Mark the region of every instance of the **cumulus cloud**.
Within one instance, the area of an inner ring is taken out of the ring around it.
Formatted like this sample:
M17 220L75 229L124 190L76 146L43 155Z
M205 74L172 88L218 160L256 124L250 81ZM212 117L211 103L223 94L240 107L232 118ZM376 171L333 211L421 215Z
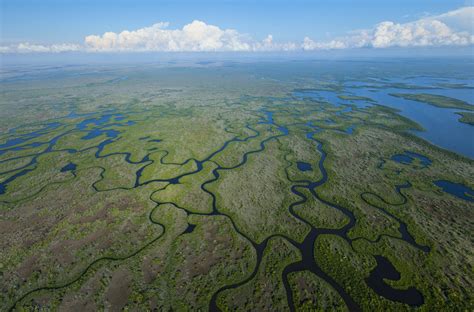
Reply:
M349 35L326 42L318 42L314 41L309 38L305 38L302 47L304 50L337 49L369 47L376 48L401 47L451 46L465 46L474 44L473 23L474 7L465 7L436 16L426 17L413 22L405 23L397 23L390 21L385 21L378 24L372 29L355 31Z
M288 42L284 43L274 42L273 37L272 35L268 35L265 39L260 42L253 42L251 45L251 51L290 51L299 50L300 48L299 44L292 42Z
M170 52L181 51L185 52L204 51L287 51L304 50L308 51L319 50L358 48L420 47L435 46L466 46L474 44L474 31L473 27L474 5L447 12L439 15L425 17L409 23L397 23L390 21L381 22L370 29L359 30L351 32L344 36L327 41L317 41L307 37L300 43L290 42L283 43L274 40L273 36L269 35L264 39L260 41L254 39L233 29L225 29L196 20L179 29L169 29L169 23L163 22L135 30L126 30L119 32L106 32L101 35L89 35L85 37L83 44L69 44L65 43L48 45L25 43L13 45L0 45L0 53L55 53L72 51L93 52L126 52L159 51Z
M90 35L85 38L85 46L87 50L92 51L204 51L248 51L275 50L296 49L298 45L285 44L275 44L271 35L261 42L257 42L250 37L232 29L222 29L217 26L209 25L201 21L195 20L181 29L168 29L168 23L158 23L151 26L132 31L125 30L119 33L107 32L102 35Z

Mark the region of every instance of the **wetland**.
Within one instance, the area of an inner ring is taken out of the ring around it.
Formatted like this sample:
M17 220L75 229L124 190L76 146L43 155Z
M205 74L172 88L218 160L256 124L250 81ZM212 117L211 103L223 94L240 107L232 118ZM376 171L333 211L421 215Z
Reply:
M69 310L75 307L92 310L275 310L282 311L331 310L354 311L469 310L474 308L473 242L474 192L474 126L459 120L459 115L472 110L473 73L461 62L446 59L452 71L440 74L428 61L416 61L407 73L398 62L307 61L194 63L159 63L147 66L54 67L26 78L18 67L8 68L8 75L1 79L0 190L0 231L2 236L0 262L1 310Z

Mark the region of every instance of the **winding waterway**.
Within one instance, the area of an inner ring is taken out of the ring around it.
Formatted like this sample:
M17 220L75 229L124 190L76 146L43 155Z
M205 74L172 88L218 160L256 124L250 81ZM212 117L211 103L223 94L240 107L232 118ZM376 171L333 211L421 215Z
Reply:
M318 189L328 181L328 175L325 165L327 156L323 144L313 137L318 131L340 131L323 129L309 123L305 125L307 130L305 135L308 140L314 141L317 146L315 152L321 155L318 166L322 178L316 181L292 181L291 192L301 199L289 205L288 210L292 216L309 226L310 230L301 243L283 235L272 235L258 244L241 231L230 216L220 211L216 195L206 186L218 180L222 171L233 170L244 165L253 154L261 152L265 149L268 142L273 141L290 133L288 126L275 123L272 110L261 110L262 117L259 124L267 124L280 132L262 140L257 149L249 151L243 154L241 162L231 167L223 167L219 165L212 171L213 178L201 184L201 189L212 197L212 211L208 213L194 213L183 208L188 215L220 215L228 218L237 233L251 243L256 253L256 264L251 274L240 282L219 288L212 296L209 305L210 311L218 311L217 299L224 290L237 288L253 279L258 272L269 239L276 236L284 238L299 250L302 259L286 266L282 273L282 279L285 289L290 310L294 312L293 291L289 284L288 275L295 272L308 271L322 279L336 291L351 311L361 310L359 306L343 286L323 270L317 262L314 253L315 242L320 235L329 234L338 236L351 245L354 240L348 236L348 232L356 225L357 221L352 211L347 208L329 201L320 196ZM59 138L75 131L86 132L83 141L102 136L106 139L96 146L80 150L69 149L64 151L75 153L96 148L95 158L102 158L114 155L124 155L125 162L143 165L136 173L134 188L154 182L167 182L173 184L180 183L181 178L201 172L206 162L211 162L214 157L227 148L231 142L243 142L260 139L261 133L248 124L246 129L254 133L244 138L237 136L227 141L219 148L201 160L191 158L178 165L195 162L196 169L168 179L156 178L141 182L141 175L144 169L154 162L147 153L140 161L131 161L131 154L127 152L113 153L104 155L102 152L105 146L114 142L120 137L120 131L106 128L115 125L125 126L133 124L132 120L127 121L123 114L105 114L100 116L83 120L73 129L57 135L47 142L32 142L31 146L36 143L47 146L44 150L34 155L29 164L17 169L17 173L0 183L0 194L5 193L9 183L21 176L29 173L36 169L37 159L40 155L54 151L54 147ZM385 298L416 306L423 302L423 295L413 287L406 290L398 290L386 285L380 290L381 276L394 277L396 270L385 257L374 255L377 265L366 282L368 286ZM301 189L306 189L315 199L344 214L349 221L342 227L337 229L315 227L307 220L297 214L294 209L298 205L304 204L308 199ZM430 247L419 245L409 232L406 224L399 218L370 201L370 197L375 197L389 205L401 206L408 201L401 191L412 186L408 183L396 186L396 191L402 200L397 203L388 203L379 195L367 192L360 195L365 202L399 223L400 237L392 237L401 240L428 254ZM163 233L141 247L131 254L124 257L104 257L92 261L79 276L68 282L57 285L46 286L30 290L18 297L11 308L30 294L43 290L54 290L66 287L76 282L94 266L107 261L121 261L134 256L164 235L165 227L152 219L152 211L149 218L154 223L163 227ZM34 139L61 126L61 124L56 124L24 136L25 139L14 141L10 140L5 143L1 152L5 152ZM309 163L296 162L291 164L302 171L315 170ZM405 161L416 158L428 165L422 156L407 152ZM75 163L69 163L60 170L65 172L77 170ZM182 234L192 233L197 225L189 224ZM104 191L96 186L100 179L92 185L97 192ZM153 141L159 143L161 140L144 137L140 139ZM344 132L351 136L353 127ZM102 168L101 180L106 169ZM291 180L286 170L286 179ZM157 203L156 209L163 203ZM159 161L164 164L163 157Z

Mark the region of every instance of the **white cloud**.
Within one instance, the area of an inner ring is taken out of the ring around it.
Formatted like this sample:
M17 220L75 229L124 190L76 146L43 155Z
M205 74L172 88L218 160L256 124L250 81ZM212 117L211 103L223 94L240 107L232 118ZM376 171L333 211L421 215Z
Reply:
M360 48L416 47L431 46L466 46L474 44L474 6L469 6L434 16L426 16L410 23L397 23L390 21L381 22L370 29L354 31L345 36L327 41L318 41L305 37L302 43L289 42L285 43L275 42L272 35L268 35L264 40L258 41L233 29L224 29L195 20L181 29L168 29L169 23L162 22L146 27L131 31L125 30L118 33L112 32L107 32L101 35L89 35L85 37L83 44L69 44L65 43L48 45L25 43L13 45L0 45L0 53L55 53L71 51L94 52L121 52L164 51L168 52L181 51L189 52L198 51L275 51L318 50Z
M90 35L85 38L85 45L87 50L92 51L252 51L280 49L287 49L291 48L290 46L278 45L273 43L271 35L261 42L257 42L248 36L241 34L235 30L231 29L222 29L216 26L207 24L201 21L196 20L191 23L186 25L181 29L167 29L169 23L158 23L151 26L132 31L125 30L119 33L107 32L102 35Z
M37 44L33 44L27 42L21 43L13 45L8 45L0 46L0 53L55 53L76 51L80 51L82 48L82 46L77 44L71 44L67 43L59 44L45 45Z
M339 38L326 42L316 42L306 37L302 46L303 50L337 49L369 47L376 48L401 47L451 46L465 46L474 44L473 24L474 14L474 7L465 7L436 16L426 17L413 22L405 23L396 23L389 21L385 21L378 24L372 29L356 31L344 37Z
M318 42L314 41L308 37L305 37L303 41L302 48L304 50L310 50L331 49L343 49L348 47L346 42L341 40L333 40L326 42Z
M431 17L431 19L438 20L448 25L453 29L458 31L462 31L473 32L474 26L474 6L468 6L455 10L436 16Z
M300 49L300 45L292 42L284 43L273 42L273 35L268 35L263 41L256 41L249 36L232 29L222 29L217 26L207 24L201 21L196 20L179 29L168 29L169 24L163 22L132 31L125 30L119 33L107 32L101 35L90 35L85 37L83 45L63 44L46 46L24 43L16 45L0 47L0 53L55 52L74 51L97 52L129 52L162 51L169 52L224 51L247 51L251 52L264 51L290 51Z

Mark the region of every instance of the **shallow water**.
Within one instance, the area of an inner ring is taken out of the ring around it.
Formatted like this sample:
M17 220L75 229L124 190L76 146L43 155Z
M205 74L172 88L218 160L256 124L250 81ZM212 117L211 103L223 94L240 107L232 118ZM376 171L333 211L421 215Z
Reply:
M457 183L452 182L444 180L439 180L434 182L435 185L441 188L442 188L443 191L459 198L467 201L474 202L474 190L471 189L463 184Z
M428 167L432 162L429 158L423 155L416 153L408 151L404 151L406 152L403 154L397 154L392 156L391 159L399 163L406 164L411 164L415 159L419 159L421 163L424 167Z
M382 90L354 89L350 90L356 95L370 97L380 104L400 110L400 114L420 124L426 131L414 131L413 133L422 138L436 145L449 150L474 159L474 127L468 124L462 123L457 120L461 117L456 112L463 111L459 109L441 108L424 103L390 96L389 93L397 93L405 92L405 90L397 89L391 89Z
M447 96L473 103L474 99L474 89L427 89L434 86L438 83L463 83L469 86L473 84L471 80L460 80L428 78L414 78L408 79L391 80L384 83L396 82L425 87L421 89L380 88L380 83L375 84L367 82L355 81L347 82L345 89L341 94L333 91L303 90L295 90L293 96L300 98L310 98L315 100L326 101L336 106L344 105L355 105L361 108L373 105L374 103L361 100L349 101L340 99L337 95L350 94L373 99L375 103L400 110L399 114L416 122L423 127L426 131L413 131L414 134L438 146L465 156L474 159L474 126L458 121L460 117L457 112L464 111L460 109L440 108L424 103L391 96L390 93L428 93ZM370 87L377 84L378 88Z

